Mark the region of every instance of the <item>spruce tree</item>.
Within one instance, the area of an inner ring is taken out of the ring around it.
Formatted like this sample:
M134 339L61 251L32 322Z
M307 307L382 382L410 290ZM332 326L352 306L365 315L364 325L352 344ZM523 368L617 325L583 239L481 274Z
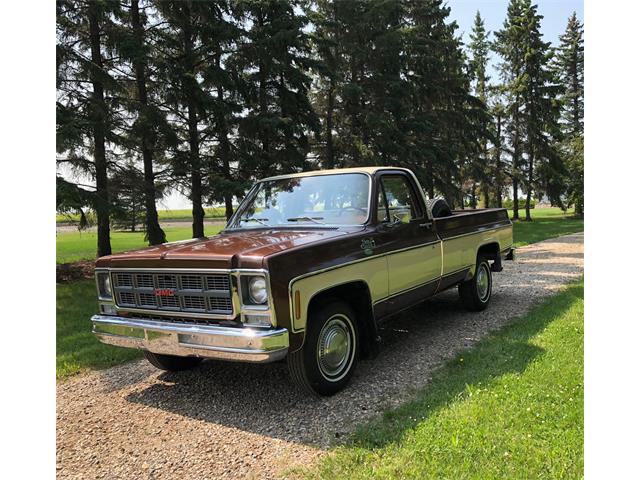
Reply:
M112 74L119 60L113 49L114 18L120 14L121 4L116 1L97 1L91 0L84 2L62 0L57 2L57 127L58 164L68 164L74 169L95 179L95 191L92 195L92 205L97 217L97 257L111 254L110 233L110 200L108 178L111 162L108 156L108 147L119 142L117 135L117 126L120 121L119 114L121 87Z
M303 29L307 22L306 17L299 12L300 3L283 0L246 0L236 4L242 11L244 23L247 27L246 42L241 45L234 60L242 69L247 87L244 106L247 112L240 121L238 149L242 164L242 175L247 178L252 176L265 177L270 175L300 171L309 168L307 157L310 148L309 133L318 129L318 119L310 103L308 94L311 81L310 73L314 63L310 57L310 45Z
M147 16L140 8L140 0L132 0L124 20L127 27L124 31L120 50L124 57L131 63L135 85L135 93L132 97L131 108L136 116L131 131L131 141L135 148L141 152L144 174L142 180L144 187L141 193L144 200L144 214L146 235L150 245L156 245L166 242L166 236L159 224L156 206L157 193L155 184L154 163L154 152L157 148L156 141L159 132L165 125L164 114L149 100L148 87L150 80L149 64L151 55L151 47L148 36L151 30L148 25ZM129 172L137 171L130 168Z
M523 118L524 102L523 93L525 73L524 68L526 37L524 22L524 9L521 0L510 0L507 11L507 16L503 24L503 28L495 33L494 50L501 58L499 68L505 100L505 107L508 118L506 128L509 138L511 155L510 176L512 181L513 195L513 219L519 219L519 206L518 195L523 175L522 166L523 136Z
M583 184L584 170L584 156L583 152L584 136L583 118L584 114L584 51L583 26L574 12L569 19L565 33L560 38L560 44L556 51L555 65L555 71L562 89L561 97L562 119L561 126L564 137L559 147L563 155L568 173L567 195L569 203L575 206L576 215L583 216L584 212L584 188Z
M490 78L487 73L487 69L490 48L489 33L485 29L484 22L478 10L474 19L474 23L470 37L469 49L470 53L469 69L476 97L486 105L488 101L489 82ZM482 146L481 154L477 158L472 161L472 174L474 181L480 182L482 192L484 199L484 207L488 208L490 205L489 191L492 180L496 173L491 167L489 160L488 145L486 132L482 132L482 134L478 141ZM472 192L472 197L475 203L475 192ZM489 125L485 125L486 130Z
M173 124L180 141L172 154L173 171L176 180L186 180L183 185L192 203L192 238L204 237L204 217L203 200L206 194L206 166L202 157L202 151L204 122L210 111L212 100L211 92L203 87L201 78L204 66L210 60L208 54L202 47L201 32L207 19L204 13L208 7L207 2L195 2L191 0L180 2L155 1L155 5L164 20L164 27L160 33L160 39L162 43L161 54L158 59L159 75L165 80L163 94L168 112L168 117Z
M525 208L527 221L531 221L531 200L533 191L537 183L540 191L545 191L553 203L561 204L560 196L563 188L565 170L553 143L559 138L558 123L559 111L555 100L558 93L558 86L554 84L554 77L551 67L552 52L549 42L543 42L540 26L542 16L538 14L536 5L531 4L531 0L523 0L523 23L525 34L525 57L523 85L523 96L525 111L527 167Z

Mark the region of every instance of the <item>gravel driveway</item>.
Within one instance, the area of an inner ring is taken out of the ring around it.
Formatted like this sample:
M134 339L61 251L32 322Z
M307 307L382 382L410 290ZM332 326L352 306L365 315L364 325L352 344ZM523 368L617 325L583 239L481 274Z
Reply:
M505 262L504 272L494 275L494 296L489 309L480 313L468 313L458 304L456 290L449 291L413 309L384 328L382 353L375 359L361 362L349 387L334 397L318 399L301 394L288 380L286 364L257 365L227 364L209 361L194 371L177 373L159 373L144 360L72 378L57 386L57 472L59 478L198 478L274 478L292 466L310 463L324 453L327 447L343 438L354 426L407 399L416 389L428 384L432 373L443 361L528 310L543 297L553 294L563 285L579 277L583 270L583 234L574 234L542 242L518 249L516 262Z

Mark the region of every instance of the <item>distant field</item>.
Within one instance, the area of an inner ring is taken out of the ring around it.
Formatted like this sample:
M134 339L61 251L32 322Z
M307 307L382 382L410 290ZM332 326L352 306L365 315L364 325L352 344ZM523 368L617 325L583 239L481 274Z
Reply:
M571 211L565 216L559 208L532 209L533 222L514 222L514 243L516 247L558 236L582 231L584 227L583 220L574 218ZM73 232L58 232L56 242L57 252L56 263L68 263L83 260L90 260L95 258L97 239L97 234L93 232ZM144 239L144 233L112 232L111 237L112 249L114 253L137 248L141 248L147 245ZM164 228L169 242L191 238L191 226L178 227ZM222 229L224 225L205 226L205 235L215 235ZM524 209L519 213L524 217Z
M182 209L178 210L158 210L158 216L160 221L166 221L191 220L192 216L191 209ZM209 219L213 218L222 220L225 219L225 211L224 207L211 207L209 208L205 208L205 218ZM79 222L79 215L75 215L56 214L56 223L62 224L67 223L75 223Z
M72 232L61 232L56 234L56 263L69 263L84 260L90 260L95 259L96 255L97 241L97 233L93 232L82 232L74 231ZM144 238L144 232L111 232L111 244L113 253L144 247L148 245ZM164 229L168 241L176 241L191 238L191 226L186 227L173 227ZM209 236L217 234L225 225L205 225L205 234Z
M573 217L573 211L568 211L566 216L560 208L547 208L543 209L532 209L533 222L526 222L522 220L514 222L514 246L520 247L528 244L563 235L579 232L584 230L584 220ZM525 213L523 209L518 211L522 219ZM509 211L509 215L512 216L512 211Z

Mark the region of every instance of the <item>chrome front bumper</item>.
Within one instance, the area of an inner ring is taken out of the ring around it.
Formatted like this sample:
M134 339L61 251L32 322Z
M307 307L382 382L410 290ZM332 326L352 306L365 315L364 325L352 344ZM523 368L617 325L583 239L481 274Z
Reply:
M93 332L102 343L118 346L146 350L154 353L181 356L193 356L233 361L264 363L276 361L285 357L289 346L289 338L287 329L257 329L185 324L175 324L162 321L106 315L95 315L91 318L93 325Z

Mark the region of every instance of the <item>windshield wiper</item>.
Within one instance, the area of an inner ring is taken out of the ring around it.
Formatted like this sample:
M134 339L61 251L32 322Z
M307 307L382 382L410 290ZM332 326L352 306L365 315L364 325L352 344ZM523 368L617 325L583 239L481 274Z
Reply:
M315 217L303 216L301 217L295 217L289 218L286 220L290 222L305 221L310 221L319 224L324 224L324 223L317 220L322 220L325 218L323 217Z
M241 218L240 221L243 222L247 222L254 221L260 223L260 224L265 226L269 226L266 222L270 220L267 218L256 218L252 217L250 218Z

